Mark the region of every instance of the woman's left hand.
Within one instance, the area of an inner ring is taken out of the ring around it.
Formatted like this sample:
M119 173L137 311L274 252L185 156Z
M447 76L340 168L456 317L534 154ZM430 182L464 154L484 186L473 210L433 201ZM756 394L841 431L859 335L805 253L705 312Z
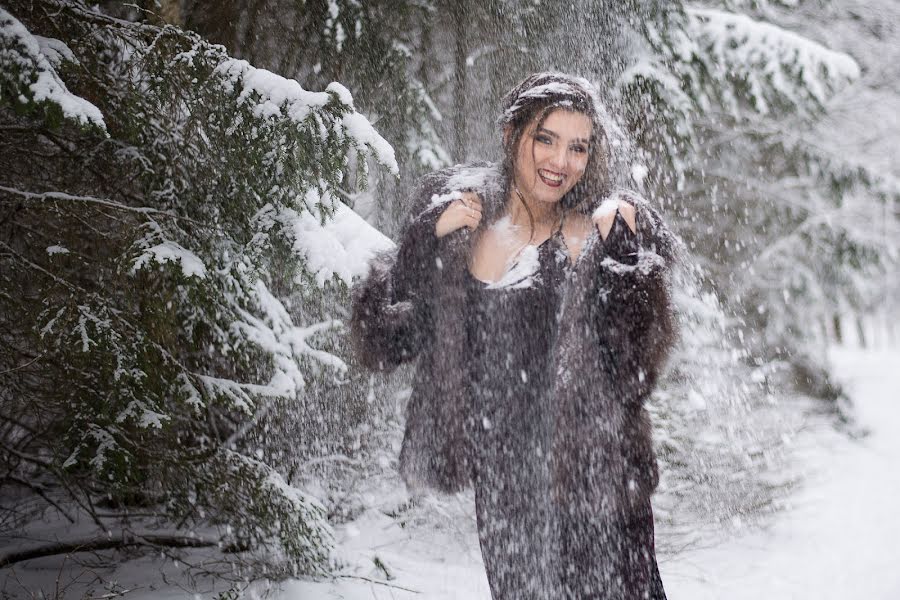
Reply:
M598 229L602 239L605 241L611 230L617 213L620 214L632 233L636 233L636 214L635 207L631 204L622 200L607 199L592 213L592 219Z

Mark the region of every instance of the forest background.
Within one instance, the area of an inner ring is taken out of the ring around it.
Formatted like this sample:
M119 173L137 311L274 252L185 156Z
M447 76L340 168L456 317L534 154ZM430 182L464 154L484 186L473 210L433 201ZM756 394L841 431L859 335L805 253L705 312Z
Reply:
M211 579L238 591L252 579L340 574L333 529L372 507L382 490L397 487L396 460L409 372L376 378L355 366L346 337L350 286L374 251L390 247L404 225L411 187L422 173L458 162L498 157L495 119L500 95L533 70L562 70L594 80L618 123L615 169L619 184L637 188L659 206L688 251L675 285L683 337L651 407L663 477L655 503L664 552L690 545L699 530L766 521L800 480L788 442L809 418L825 419L846 435L855 436L852 399L831 379L825 351L831 344L898 345L900 169L895 153L900 111L900 8L893 1L727 0L711 2L487 0L280 0L82 3L47 0L0 4L0 366L0 528L4 593L22 593L15 575L31 561L65 556L72 573L102 573L91 583L121 593L98 566L145 554L183 567L188 585ZM431 502L403 496L386 510L395 519L437 519Z

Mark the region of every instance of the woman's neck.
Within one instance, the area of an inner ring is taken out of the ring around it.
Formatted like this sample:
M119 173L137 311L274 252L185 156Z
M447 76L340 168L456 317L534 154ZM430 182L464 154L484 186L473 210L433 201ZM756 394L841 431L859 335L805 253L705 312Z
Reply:
M551 203L536 201L519 191L513 183L510 190L506 206L511 225L525 228L526 232L533 224L535 236L540 237L544 234L551 234L559 226L561 218L561 208L558 203Z

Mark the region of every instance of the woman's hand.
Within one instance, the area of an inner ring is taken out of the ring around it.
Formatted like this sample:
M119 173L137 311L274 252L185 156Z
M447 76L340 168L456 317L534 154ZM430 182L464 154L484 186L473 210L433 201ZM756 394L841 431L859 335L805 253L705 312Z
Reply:
M464 227L474 230L479 226L482 216L482 205L479 196L473 192L462 192L462 198L452 201L439 218L435 227L436 237L441 238L452 232Z
M602 239L605 241L613 226L616 214L620 214L632 233L636 233L636 214L635 207L631 204L622 200L607 199L593 212L592 219L598 229Z

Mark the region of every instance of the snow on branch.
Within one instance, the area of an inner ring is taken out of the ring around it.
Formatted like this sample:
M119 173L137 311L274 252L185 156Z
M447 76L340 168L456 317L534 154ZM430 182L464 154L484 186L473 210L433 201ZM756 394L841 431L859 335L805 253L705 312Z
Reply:
M693 109L693 103L690 98L682 89L682 85L680 80L655 59L645 59L634 64L625 71L621 78L621 84L626 85L636 82L641 79L655 83L660 88L659 93L666 99L669 106L678 112L685 115Z
M281 474L266 463L226 448L221 450L219 457L232 485L239 487L248 485L251 498L246 507L248 512L265 515L274 526L267 533L260 530L246 533L276 537L282 548L298 560L307 562L306 567L313 570L324 565L335 542L333 530L328 522L326 509L317 499L288 483Z
M96 449L94 456L89 460L90 464L97 472L101 472L106 465L110 454L114 452L121 452L122 448L115 438L112 431L108 428L102 427L96 424L91 424L89 428L88 435L95 441ZM77 453L77 451L65 461L67 464L72 463Z
M840 152L812 144L805 136L786 133L778 136L781 143L791 152L804 157L812 174L827 180L836 187L849 189L855 186L860 186L867 189L883 202L892 201L900 201L900 179L889 172L878 169L868 161L859 159L857 155Z
M271 118L279 119L286 118L300 126L314 112L334 103L341 107L342 116L340 122L333 122L331 127L335 132L345 136L358 149L368 147L378 161L396 175L399 171L393 148L374 128L368 120L354 109L352 95L343 85L334 81L328 85L325 92L313 92L306 90L295 80L286 78L264 69L254 67L245 60L228 58L216 67L215 72L224 78L224 88L231 93L238 92L237 101L239 105L250 104L254 116L264 119Z
M196 373L182 374L180 391L186 395L189 403L198 407L203 405L202 396L192 382L192 378L200 382L207 396L223 398L237 411L252 415L259 409L255 399L276 398L294 398L307 386L304 374L312 368L305 359L310 358L321 366L343 373L348 368L344 361L332 353L311 346L308 339L321 332L339 329L343 325L337 320L330 320L303 327L297 326L281 301L273 295L262 280L256 280L249 298L253 309L235 307L238 318L230 325L234 334L261 349L272 361L273 371L267 383L251 383ZM141 425L146 422L154 415L143 415ZM157 426L153 421L147 424Z
M206 375L196 375L203 385L207 393L212 396L221 396L227 398L235 409L251 416L254 404L253 395L267 396L274 395L268 387L255 384L240 383L233 380Z
M267 385L254 388L261 394L267 396L293 397L306 387L301 361L308 356L321 365L342 372L346 371L347 364L334 354L312 347L307 339L323 331L340 329L341 321L331 320L304 327L297 326L280 300L276 298L261 280L256 281L253 297L259 317L246 310L239 310L240 318L231 327L244 338L256 345L272 358L275 370Z
M148 248L133 261L131 272L135 273L153 261L161 263L168 262L178 263L185 277L196 277L201 279L206 276L206 267L197 255L171 240L166 240L160 243Z
M351 209L341 202L333 202L335 208L332 215L323 219L323 215L305 211L299 212L289 208L283 209L277 218L293 241L293 250L306 261L307 268L314 274L319 285L323 286L335 276L348 285L357 277L365 274L370 260L375 254L393 248L393 242L369 224ZM314 188L306 193L305 204L314 212L318 207L332 204L328 195L324 198Z
M4 186L0 186L0 191L19 196L28 201L69 202L77 202L93 204L113 209L144 214L151 214L172 217L171 213L150 207L134 207L107 199L83 195L75 195L59 191L50 191L38 193L30 192Z
M831 50L807 38L769 23L755 20L747 16L709 8L689 7L686 11L685 31L687 38L693 42L690 55L680 52L682 59L699 59L710 72L721 78L739 79L747 85L754 108L764 115L770 111L769 102L776 98L787 101L801 110L810 102L823 106L830 95L842 85L859 78L861 70L855 60L846 54Z
M132 400L126 407L116 418L116 423L121 424L128 420L134 421L140 428L145 429L151 428L161 429L164 421L170 420L170 416L156 411L149 407L145 402L138 400Z
M71 50L65 43L57 39L34 35L39 45L40 51L48 60L54 68L59 68L65 61L77 65L81 64Z
M843 86L860 77L860 68L854 59L846 54L832 50L803 36L772 24L743 15L710 8L686 7L683 12L673 12L666 26L658 27L651 23L646 24L647 40L653 49L651 54L642 58L624 73L618 84L624 89L649 86L662 105L662 110L675 137L688 140L694 137L693 120L697 113L707 113L717 105L739 117L746 107L762 116L785 109L802 113L822 108L831 96Z
M71 60L75 57L65 44L59 40L37 37L31 34L22 23L4 9L0 7L0 101L3 95L11 96L10 100L21 105L36 104L49 104L58 108L64 117L81 125L97 127L105 131L104 119L99 109L87 100L70 93L54 67L64 60Z

